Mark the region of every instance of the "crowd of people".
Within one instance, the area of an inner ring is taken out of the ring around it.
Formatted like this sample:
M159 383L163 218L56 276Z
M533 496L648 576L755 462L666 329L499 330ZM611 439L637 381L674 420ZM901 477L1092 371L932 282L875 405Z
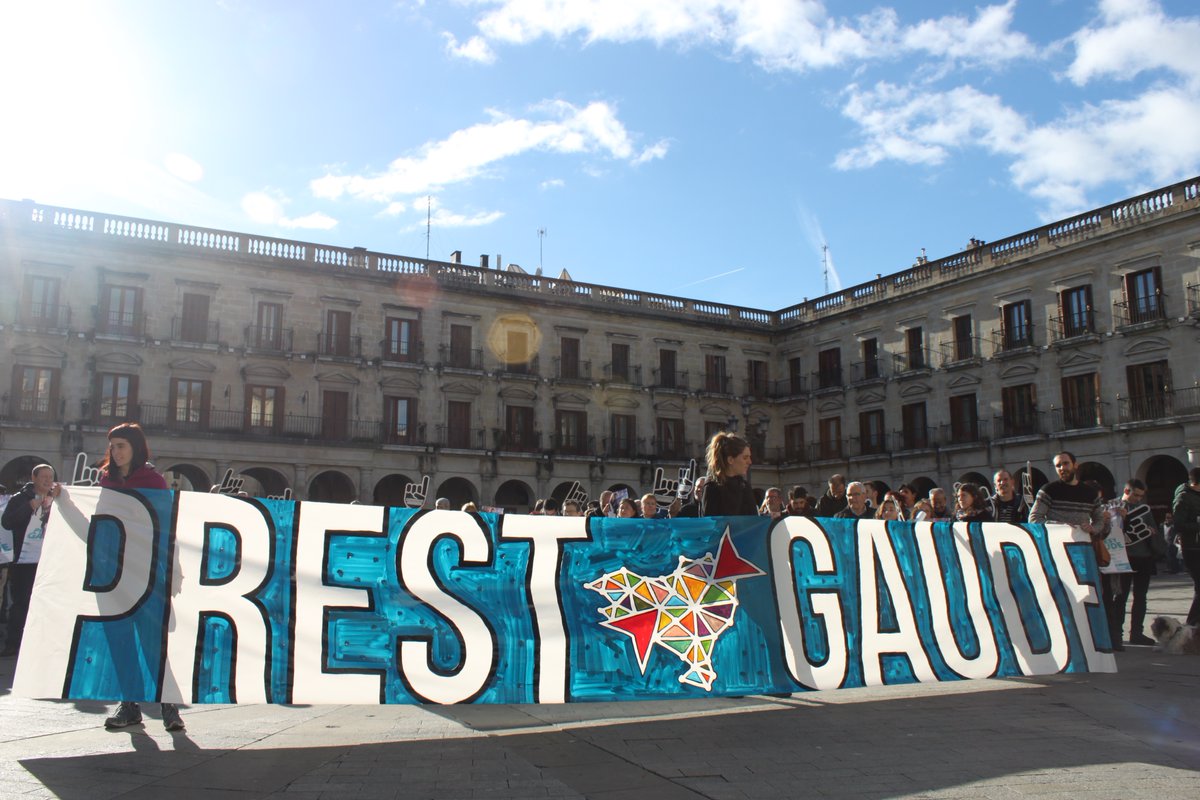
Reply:
M877 481L848 480L841 474L831 475L821 495L814 497L802 486L793 486L785 493L775 486L756 494L749 480L753 454L747 441L733 433L721 432L713 436L706 449L706 473L669 494L604 491L596 501L582 496L537 501L530 514L650 519L755 515L777 519L790 516L859 520L1033 523L1062 523L1076 526L1091 536L1099 565L1107 566L1109 548L1104 544L1116 529L1122 530L1131 571L1103 575L1101 593L1115 650L1123 650L1126 608L1131 596L1129 643L1154 644L1144 631L1148 589L1161 561L1170 572L1185 568L1196 587L1186 623L1200 625L1200 468L1193 468L1175 493L1170 511L1158 525L1145 502L1146 484L1134 478L1125 483L1121 496L1106 502L1100 485L1080 479L1076 456L1063 450L1052 459L1057 477L1032 493L1029 486L1018 492L1013 476L1003 468L995 471L991 488L972 483L957 483L949 494L939 486L920 494L906 482L894 490ZM22 638L38 560L22 557L22 551L37 546L61 488L52 465L42 464L32 469L30 482L8 498L0 524L14 536L12 562L3 566L4 585L0 592L8 627L3 656L16 656ZM136 423L123 423L109 431L107 451L98 471L102 488L166 489L165 479L152 465L146 436ZM108 728L121 728L142 722L140 706L134 702L122 702L106 722ZM162 703L162 721L169 732L185 729L176 705ZM450 509L450 500L438 497L434 509ZM462 510L477 511L470 502Z
M821 495L813 497L804 486L791 486L785 494L779 487L767 487L759 499L748 479L753 457L748 442L734 434L722 431L711 439L706 452L707 474L696 479L694 494L687 502L677 496L666 506L653 492L637 496L607 491L594 501L539 499L530 514L643 518L748 515L768 516L777 519L789 516L892 521L1038 523L1061 523L1077 526L1090 535L1100 566L1108 565L1108 549L1105 543L1119 526L1132 571L1104 574L1100 591L1108 619L1113 650L1123 650L1125 642L1146 646L1155 642L1144 630L1149 586L1161 563L1172 574L1186 569L1196 588L1186 624L1200 625L1200 467L1190 470L1187 483L1178 486L1170 509L1158 523L1145 503L1146 485L1134 477L1126 482L1119 498L1105 499L1103 487L1093 481L1081 480L1075 455L1063 450L1052 459L1058 478L1033 491L1028 485L1018 490L1013 474L1002 468L995 470L991 487L969 482L955 484L950 492L935 486L920 494L907 482L892 490L880 481L849 480L842 474L831 475ZM1125 639L1127 607L1130 627Z

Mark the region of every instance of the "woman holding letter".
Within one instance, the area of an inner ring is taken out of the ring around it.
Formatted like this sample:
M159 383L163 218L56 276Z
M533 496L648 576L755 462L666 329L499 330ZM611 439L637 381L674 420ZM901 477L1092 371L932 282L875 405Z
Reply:
M167 489L166 481L150 462L150 453L145 434L137 423L127 422L113 427L108 434L109 446L105 457L100 466L100 486L104 488L131 489ZM138 702L122 701L114 714L106 719L105 726L110 729L121 728L142 723L142 715ZM176 705L169 703L161 703L162 720L167 732L183 731L185 727Z

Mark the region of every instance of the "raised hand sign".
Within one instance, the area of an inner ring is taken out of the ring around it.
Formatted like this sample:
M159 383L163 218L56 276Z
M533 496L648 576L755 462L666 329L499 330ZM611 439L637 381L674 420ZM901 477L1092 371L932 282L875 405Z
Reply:
M244 484L244 478L235 478L233 469L229 467L226 471L221 483L211 487L209 493L237 496L242 491Z
M430 476L425 475L420 483L407 483L404 493L404 502L407 508L419 508L423 506L428 493L430 482Z
M664 506L668 506L677 498L679 485L680 481L666 478L663 468L660 467L656 469L654 481L652 488L652 493L658 503Z
M684 503L688 502L694 490L695 485L696 463L695 459L691 459L687 467L679 469L679 480L676 492L676 496Z
M565 496L564 500L573 500L579 503L581 507L586 505L588 501L588 495L582 488L579 482L575 480Z
M86 453L80 452L76 457L70 486L95 486L99 485L102 474L100 469L89 466L89 459Z

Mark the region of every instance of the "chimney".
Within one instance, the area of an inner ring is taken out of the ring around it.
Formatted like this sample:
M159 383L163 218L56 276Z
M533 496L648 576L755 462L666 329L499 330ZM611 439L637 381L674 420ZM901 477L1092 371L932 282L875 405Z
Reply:
M450 262L454 264L462 264L462 254L461 250L456 250L451 253Z
M480 267L483 269L489 269L489 256L486 254L480 254Z

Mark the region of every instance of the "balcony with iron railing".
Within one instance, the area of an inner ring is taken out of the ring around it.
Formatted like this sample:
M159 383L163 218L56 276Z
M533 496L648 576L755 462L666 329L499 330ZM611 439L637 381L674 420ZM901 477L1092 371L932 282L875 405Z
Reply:
M937 429L929 426L904 427L901 431L893 431L892 440L897 451L916 451L932 449L935 445Z
M654 437L651 442L652 449L656 458L662 460L679 460L694 457L693 443L687 440L661 439Z
M1005 326L992 332L994 346L993 357L1001 357L1008 355L1028 352L1035 347L1034 328L1032 323L1009 327Z
M244 335L244 343L247 349L262 353L288 354L292 352L293 330L270 326L262 326L250 325L245 328Z
M808 377L804 375L795 375L785 378L779 379L773 382L773 397L787 399L788 398L801 397L808 394Z
M4 394L4 420L37 423L55 423L64 418L65 412L65 399L60 399L56 402L48 395L17 394L12 395Z
M835 368L828 368L816 371L812 373L812 382L816 392L827 390L840 389L844 387L843 376L843 372L840 366Z
M402 428L397 428L385 426L381 426L381 444L399 446L423 446L426 442L426 423L421 423L407 425Z
M1035 409L1018 413L997 415L993 418L992 425L993 438L998 439L1005 439L1044 436L1047 432L1047 422L1045 413Z
M486 450L488 444L487 429L463 427L442 424L436 426L434 443L440 447L450 449L475 450Z
M886 362L883 357L877 357L859 362L855 362L850 365L850 381L852 385L884 380L888 377L888 371L885 367Z
M809 461L816 461L839 460L845 457L846 450L844 443L840 438L836 440L828 440L815 442L810 445L810 452Z
M679 370L666 370L659 368L654 368L652 371L652 379L651 388L669 390L688 391L688 372Z
M480 372L483 370L482 348L453 347L444 344L439 346L439 363L442 367Z
M742 384L743 397L749 399L758 400L770 398L776 396L774 393L775 384L763 377L743 379Z
M569 382L590 383L592 378L592 364L590 360L583 360L558 357L554 357L554 375L556 380L562 382Z
M219 321L199 320L186 317L173 317L171 324L171 341L202 345L214 345L219 343Z
M850 442L850 452L852 456L862 458L889 454L889 438L887 433L879 432L865 437L853 437Z
M1155 294L1138 297L1128 301L1120 301L1114 302L1114 326L1117 330L1144 325L1152 325L1163 323L1167 320L1166 295L1159 290Z
M69 328L71 319L71 306L64 304L30 303L17 302L15 306L15 313L14 318L19 326L40 331L64 331Z
M642 365L615 365L611 362L603 365L604 381L616 384L638 386L642 386Z
M533 453L541 450L542 434L537 431L529 429L518 429L494 429L495 448L499 451L521 453Z
M595 446L595 438L591 435L573 435L557 433L551 437L551 450L558 455L591 456L596 455Z
M1070 407L1050 408L1047 423L1049 427L1047 432L1058 433L1069 431L1089 430L1102 427L1108 424L1105 408L1108 404L1098 400L1094 404Z
M316 351L319 356L332 358L357 359L362 358L361 336L354 336L345 334L326 332L317 333Z
M980 366L983 359L988 357L991 352L990 342L982 337L974 336L967 337L950 337L940 342L938 368L950 370Z
M707 372L703 376L703 381L699 391L709 394L714 394L729 395L733 393L732 389L733 385L732 376L727 374Z
M932 370L934 362L933 353L924 348L920 348L909 352L892 354L894 376L899 379L916 377L929 375Z
M1117 397L1118 419L1119 424L1159 421L1200 414L1200 385L1180 389L1168 390L1160 394Z
M953 421L939 426L937 441L942 445L951 446L981 445L989 439L990 427L988 420L979 419L974 421L966 420Z
M810 446L803 442L793 441L786 441L782 447L769 448L774 458L768 463L806 463L810 457Z
M498 370L498 374L504 377L535 380L540 376L540 355L534 355L527 360L521 361L502 362Z
M1051 344L1058 345L1069 343L1084 342L1091 341L1098 338L1097 318L1094 309L1088 308L1081 311L1051 318L1049 328Z
M93 305L93 310L96 322L95 331L96 335L143 339L147 330L148 316L143 313L126 312L113 310L104 311Z
M135 419L147 430L163 430L201 435L225 435L263 439L306 439L348 444L381 443L383 439L383 426L380 420L345 419L291 414L282 415L257 413L248 413L243 409L199 408L148 403L138 403Z
M403 341L395 339L386 338L379 341L381 360L386 363L401 364L424 364L424 341Z
M629 459L638 458L645 448L645 439L633 437L608 437L603 440L602 446L605 455L610 458L616 458Z

